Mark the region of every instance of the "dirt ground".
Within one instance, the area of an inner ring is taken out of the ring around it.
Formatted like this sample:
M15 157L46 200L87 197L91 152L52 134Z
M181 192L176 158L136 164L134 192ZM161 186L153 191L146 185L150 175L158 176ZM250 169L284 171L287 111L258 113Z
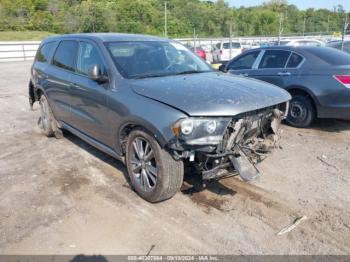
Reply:
M47 138L43 136L37 126L39 111L37 106L33 112L28 109L27 86L31 62L0 63L0 254L146 254L150 251L154 254L350 254L350 122L335 120L318 121L310 129L299 129L283 126L282 149L278 149L267 159L259 165L262 175L258 180L246 184L236 177L210 183L205 190L199 192L191 186L201 180L188 173L182 192L177 193L173 199L157 204L150 204L138 197L130 188L125 177L127 172L121 163L102 153L72 135L67 134L63 139ZM302 215L308 218L292 231L280 236L276 233Z

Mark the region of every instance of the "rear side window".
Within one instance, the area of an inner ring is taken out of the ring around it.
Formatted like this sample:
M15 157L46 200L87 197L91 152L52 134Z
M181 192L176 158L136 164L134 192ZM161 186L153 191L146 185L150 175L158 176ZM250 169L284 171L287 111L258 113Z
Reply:
M58 67L68 70L73 71L75 70L75 62L77 54L78 45L76 41L62 41L59 45L55 53L52 63Z
M233 61L232 62L228 67L227 69L230 70L238 70L251 69L256 59L260 52L261 51L255 51L246 54L240 57Z
M290 53L289 51L279 50L267 50L264 55L260 63L259 68L271 68L269 69L278 68L284 68L289 57Z
M237 42L232 42L232 48L241 48L241 44ZM223 46L224 49L230 49L230 43L228 42L229 43L224 43Z
M321 59L329 64L334 65L350 65L350 54L348 54L337 49L331 48L313 48L308 50L310 53Z
M291 55L287 65L286 67L289 68L295 68L299 66L303 59L304 58L299 55L295 53L291 53L293 54Z
M39 49L36 55L36 61L44 63L48 61L49 58L53 48L55 44L55 42L48 42L50 43L43 44Z

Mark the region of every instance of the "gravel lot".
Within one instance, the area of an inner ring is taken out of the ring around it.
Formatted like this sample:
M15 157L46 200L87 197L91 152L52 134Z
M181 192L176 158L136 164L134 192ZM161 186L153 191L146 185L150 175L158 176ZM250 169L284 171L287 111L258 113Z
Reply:
M311 129L299 129L283 126L282 149L277 150L259 166L263 176L248 185L235 176L209 184L205 190L199 192L192 187L201 181L195 176L188 173L182 190L171 200L157 204L150 204L142 200L131 190L125 177L127 172L121 163L100 152L69 133L63 139L47 138L40 134L37 124L39 113L38 106L29 111L27 92L30 62L0 63L0 254L147 254L151 249L151 254L344 254L350 254L350 122L333 120L318 121ZM277 232L302 215L309 217L290 233L278 236Z

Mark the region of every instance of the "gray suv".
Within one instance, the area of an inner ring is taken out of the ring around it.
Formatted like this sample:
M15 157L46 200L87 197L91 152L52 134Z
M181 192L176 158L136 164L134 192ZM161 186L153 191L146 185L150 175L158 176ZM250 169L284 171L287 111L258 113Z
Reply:
M63 129L72 133L106 153L122 161L126 164L131 184L136 192L147 201L156 202L171 198L179 189L183 181L184 163L189 164L197 169L204 180L220 178L226 172L238 172L244 180L250 180L259 174L254 164L260 161L274 148L279 137L279 125L288 109L289 94L278 87L259 81L213 71L210 66L178 42L151 36L120 34L77 34L51 37L44 40L41 44L32 67L29 88L29 96L31 107L35 101L39 101L41 112L39 124L45 136L61 136Z

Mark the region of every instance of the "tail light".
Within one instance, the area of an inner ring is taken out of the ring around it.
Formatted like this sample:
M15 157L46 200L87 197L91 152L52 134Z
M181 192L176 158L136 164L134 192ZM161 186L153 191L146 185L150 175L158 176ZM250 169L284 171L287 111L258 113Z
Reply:
M223 50L221 48L220 50L220 55L224 54L223 53Z
M345 86L345 87L350 89L350 75L334 75L334 78L338 81Z

